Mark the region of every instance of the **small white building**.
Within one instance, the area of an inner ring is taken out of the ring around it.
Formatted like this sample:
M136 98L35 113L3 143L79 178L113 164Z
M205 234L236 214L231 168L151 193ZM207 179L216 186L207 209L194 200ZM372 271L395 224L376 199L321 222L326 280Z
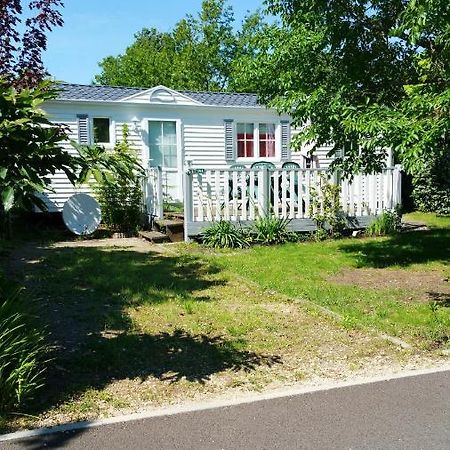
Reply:
M295 161L303 168L327 168L331 161L327 156L328 148L319 149L311 160L306 149L301 152L290 152L290 119L258 103L256 94L238 93L176 91L160 85L151 89L69 84L61 84L58 98L45 104L44 108L52 121L65 124L70 129L69 138L80 143L87 144L96 143L106 147L113 147L116 141L122 138L123 124L127 124L130 132L130 141L139 154L144 167L162 167L164 195L180 202L183 198L183 172L186 165L195 168L228 168L236 164L248 166L257 161L271 161L279 168L285 161ZM53 177L54 192L48 194L47 200L49 211L61 211L65 202L75 191L82 192L89 188L74 188L62 172ZM66 146L69 152L74 151L69 142Z
M198 234L215 220L225 219L249 226L258 216L271 214L288 219L292 230L310 230L315 228L314 208L322 208L312 201L312 193L321 191L325 179L331 176L326 171L332 161L328 156L329 147L318 148L312 158L307 147L298 152L291 151L290 139L295 130L291 130L290 118L260 104L255 94L237 93L175 91L160 85L151 89L67 84L60 84L58 97L43 106L52 121L63 124L69 129L69 139L82 144L95 144L112 148L116 142L121 140L124 124L128 125L130 142L137 152L148 175L144 191L147 217L162 217L164 203L182 202L184 213L184 235L186 239ZM385 170L378 174L355 174L351 180L345 180L336 175L332 181L340 183L341 191L340 203L351 227L362 227L384 210L396 208L401 200L400 170L389 161ZM53 191L44 196L50 212L60 212L72 193L89 191L89 186L74 187L63 173L57 173L52 178ZM75 151L69 141L65 144L68 152Z

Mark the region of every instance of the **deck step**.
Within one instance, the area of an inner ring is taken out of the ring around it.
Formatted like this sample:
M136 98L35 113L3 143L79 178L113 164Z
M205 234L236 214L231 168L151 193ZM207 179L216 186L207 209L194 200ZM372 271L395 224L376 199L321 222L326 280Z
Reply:
M158 231L139 231L139 236L153 243L161 243L170 242L170 237L165 234Z
M167 228L178 229L183 229L184 223L184 221L179 219L167 219L163 218L165 219L156 219L155 222L156 226L160 229Z
M179 219L168 219L159 219L155 220L154 224L154 228L158 231L166 234L171 242L178 242L184 240L184 221Z

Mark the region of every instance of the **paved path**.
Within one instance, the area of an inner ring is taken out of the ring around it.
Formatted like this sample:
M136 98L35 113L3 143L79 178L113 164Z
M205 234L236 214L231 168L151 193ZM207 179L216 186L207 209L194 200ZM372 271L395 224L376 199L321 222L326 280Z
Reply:
M7 450L16 449L63 448L76 449L127 449L305 449L439 449L450 450L450 371L441 372L335 389L232 406L153 418L31 438L17 442L0 442L0 448Z

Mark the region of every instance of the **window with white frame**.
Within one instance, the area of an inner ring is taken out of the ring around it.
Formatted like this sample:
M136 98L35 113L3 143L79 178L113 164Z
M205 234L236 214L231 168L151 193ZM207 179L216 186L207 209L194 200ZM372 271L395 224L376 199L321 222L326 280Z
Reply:
M237 155L239 158L242 157L249 158L254 157L254 123L237 123Z
M276 140L275 137L275 123L236 123L236 133L237 155L238 158L270 158L275 157Z
M104 144L108 144L112 142L111 135L111 122L109 118L101 117L95 117L92 119L93 129L93 139L94 143Z
M275 157L275 124L271 123L259 123L259 157Z

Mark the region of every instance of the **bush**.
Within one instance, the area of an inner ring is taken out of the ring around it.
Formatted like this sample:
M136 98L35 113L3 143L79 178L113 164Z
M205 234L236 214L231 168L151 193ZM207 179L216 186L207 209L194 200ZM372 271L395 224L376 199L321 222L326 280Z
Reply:
M442 153L430 156L424 164L424 169L417 175L413 177L413 185L412 198L417 209L424 212L433 212L441 214L450 214L450 152L447 148Z
M143 213L142 209L143 201L143 195L140 178L137 175L131 179L127 176L117 173L110 173L108 177L103 177L94 187L94 191L101 207L103 223L108 226L111 230L121 232L134 232L142 225ZM134 165L139 166L137 155L130 145L128 139L129 134L127 125L123 125L123 141L117 143L114 149L114 156L119 162L122 158L127 161L131 159Z
M283 218L278 218L272 215L271 216L259 217L254 224L251 231L253 240L258 243L271 245L274 244L279 244L297 240L295 233L291 232L287 227L290 221L289 219Z
M105 181L94 190L101 207L103 223L109 228L114 231L127 233L136 231L142 224L143 215L142 210L142 191L140 181L129 182L121 180Z
M401 219L399 215L396 211L385 211L378 217L370 223L366 230L366 234L369 236L378 236L391 235L396 233L399 231L401 224Z
M26 306L20 296L20 288L0 280L0 412L9 412L23 405L25 401L31 399L36 391L42 386L47 350L44 342L45 334L34 326L32 318L26 311Z
M340 186L329 182L325 176L321 174L320 181L320 188L311 187L311 199L309 211L310 216L314 221L317 228L315 240L323 240L323 236L339 237L344 230L346 224L340 198L341 190Z
M220 220L204 230L201 236L203 245L214 248L244 248L249 246L250 240L247 234L242 229L238 228L231 222L223 220Z

